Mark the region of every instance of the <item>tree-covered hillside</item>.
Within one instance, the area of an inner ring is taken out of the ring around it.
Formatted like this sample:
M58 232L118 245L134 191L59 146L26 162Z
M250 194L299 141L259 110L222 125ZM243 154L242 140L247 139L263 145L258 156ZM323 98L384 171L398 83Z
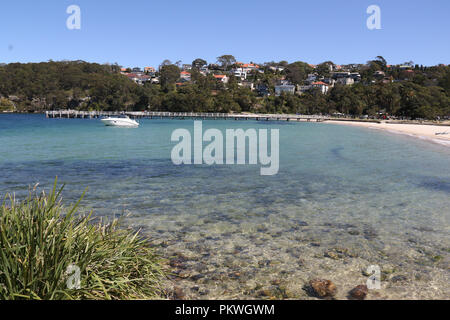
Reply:
M103 65L88 63L80 61L72 62L56 62L23 64L15 63L0 67L0 95L14 103L17 111L41 111L49 109L63 109L67 108L82 109L93 109L115 110L138 107L142 96L145 96L144 89L134 83L119 73L120 69L117 65ZM147 103L140 105L145 108Z
M266 63L258 72L249 73L246 82L254 84L258 88L267 87L266 95L243 84L231 74L228 83L223 83L215 78L212 73L204 73L201 69L207 61L200 59L194 60L190 74L190 81L180 82L180 67L167 61L156 74L161 83L146 82L143 86L137 84L121 73L119 65L103 65L76 61L21 64L17 63L0 66L0 110L31 111L37 112L54 109L103 110L156 110L160 111L237 112L332 114L336 112L358 116L364 114L375 115L381 112L402 117L435 119L450 116L450 67L441 65L433 67L413 66L409 72L387 66L386 62L381 56L356 70L362 77L361 81L352 85L335 84L325 95L315 89L300 94L283 94L276 96L273 88L280 79L285 79L294 85L301 85L310 72L314 72L320 76L329 76L329 62L314 67L303 62L293 62ZM232 56L222 56L221 65L213 65L215 74L227 74L236 63ZM373 75L377 73L383 73L384 82Z

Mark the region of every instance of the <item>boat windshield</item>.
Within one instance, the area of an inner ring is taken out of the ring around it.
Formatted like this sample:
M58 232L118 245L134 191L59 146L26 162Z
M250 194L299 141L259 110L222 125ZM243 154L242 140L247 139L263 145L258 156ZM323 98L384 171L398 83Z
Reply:
M126 115L112 115L107 117L108 118L120 118L127 119L130 117Z

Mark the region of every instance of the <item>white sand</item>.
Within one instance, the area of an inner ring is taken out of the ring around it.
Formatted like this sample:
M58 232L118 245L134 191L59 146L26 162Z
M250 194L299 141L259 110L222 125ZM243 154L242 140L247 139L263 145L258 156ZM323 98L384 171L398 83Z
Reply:
M336 124L357 126L364 127L372 129L378 129L396 133L404 134L427 140L444 145L449 146L450 148L450 126L425 125L413 124L403 124L383 122L383 123L362 122L348 121L327 121L324 123L329 123ZM449 134L443 135L436 135L436 133L442 133L446 132Z

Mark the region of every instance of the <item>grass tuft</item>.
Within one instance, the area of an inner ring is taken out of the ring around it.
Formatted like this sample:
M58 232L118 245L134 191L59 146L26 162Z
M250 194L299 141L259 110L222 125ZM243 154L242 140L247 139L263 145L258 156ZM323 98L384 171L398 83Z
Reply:
M38 195L31 192L26 200L18 202L8 194L0 207L0 300L27 299L157 299L162 297L161 282L165 276L160 260L144 239L135 232L118 228L120 221L116 219L107 224L100 222L94 223L91 214L87 216L75 215L81 199L73 206L67 209L62 206L60 195L63 188L57 189L57 180L51 193ZM79 290L73 287L77 274L68 272L71 265L78 266L80 273Z

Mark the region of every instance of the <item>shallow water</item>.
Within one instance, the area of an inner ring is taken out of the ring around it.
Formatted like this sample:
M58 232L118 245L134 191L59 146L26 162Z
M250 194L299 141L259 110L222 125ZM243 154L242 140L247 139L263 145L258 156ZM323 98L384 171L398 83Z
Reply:
M370 290L368 299L397 298L450 298L449 273L450 234L450 148L409 137L362 128L322 123L293 123L219 120L203 121L203 128L217 128L224 132L226 128L278 128L280 132L280 170L276 176L260 176L260 165L173 165L170 159L171 150L175 144L170 141L171 132L179 127L193 130L193 120L142 120L140 128L132 129L104 127L99 120L75 119L46 119L41 115L0 115L0 194L15 192L17 197L23 197L37 181L43 189L50 188L56 175L65 186L64 197L67 202L75 201L88 186L88 192L83 202L83 210L94 210L96 215L108 217L132 213L125 221L130 226L141 229L170 261L176 273L167 286L180 288L187 298L311 298L304 287L310 279L318 277L332 280L338 287L337 298L346 298L348 291L358 284L364 284L368 278L363 272L369 265L379 265L382 271L382 290Z

